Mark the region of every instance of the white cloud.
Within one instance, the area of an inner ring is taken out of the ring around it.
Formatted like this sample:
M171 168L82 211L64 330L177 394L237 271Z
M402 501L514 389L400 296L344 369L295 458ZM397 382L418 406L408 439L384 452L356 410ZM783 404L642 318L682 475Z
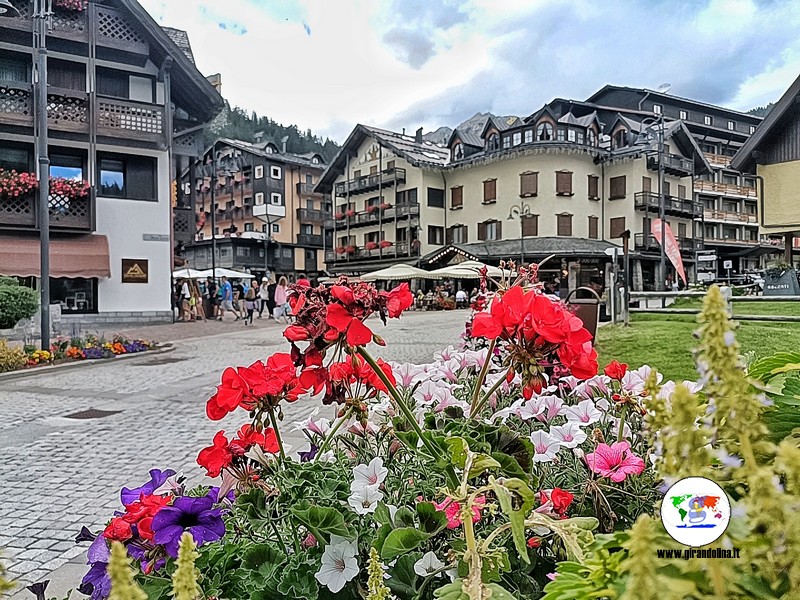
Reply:
M356 122L410 129L453 125L479 111L526 116L554 97L583 98L606 83L654 87L668 80L673 93L744 110L777 98L800 72L800 45L795 34L800 23L800 13L791 1L713 0L698 4L665 2L609 0L602 7L589 0L381 0L226 0L222 3L188 3L171 0L139 0L161 24L183 28L189 32L198 67L204 74L223 73L223 95L233 104L342 142Z

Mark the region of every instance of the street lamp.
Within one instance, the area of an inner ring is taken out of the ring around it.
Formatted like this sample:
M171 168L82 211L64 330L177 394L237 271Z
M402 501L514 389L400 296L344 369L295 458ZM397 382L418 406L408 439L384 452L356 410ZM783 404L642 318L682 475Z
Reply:
M36 139L36 150L38 169L38 204L40 239L40 256L41 350L50 349L50 272L49 249L49 185L50 163L48 151L47 78L47 58L46 37L52 14L52 0L33 0L34 7L32 16L34 24L33 31L33 42L35 54L34 77L35 81L36 115L37 134ZM0 0L0 17L18 18L21 12L7 0Z
M666 254L665 249L666 231L665 208L665 197L663 192L664 184L664 166L663 162L664 142L664 118L661 112L655 117L646 118L642 120L641 125L648 124L647 129L652 134L654 125L659 125L656 133L657 145L658 180L659 216L661 224L660 229L660 281L657 288L661 291L666 291ZM650 232L644 232L647 236Z
M520 267L523 266L525 260L524 241L524 219L531 215L530 206L524 202L520 202L519 204L513 205L510 209L508 220L513 220L518 217L520 221Z

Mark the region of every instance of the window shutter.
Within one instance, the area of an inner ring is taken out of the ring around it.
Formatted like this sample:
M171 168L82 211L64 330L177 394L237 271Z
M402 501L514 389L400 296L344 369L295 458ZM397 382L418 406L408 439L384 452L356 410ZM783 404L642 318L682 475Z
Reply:
M502 221L495 221L496 233L496 235L495 239L497 240L501 240L502 238Z
M462 185L457 187L451 188L451 208L457 208L463 206L463 189Z
M684 223L679 223L678 226L678 239L682 239L686 238L687 228L686 224Z
M664 181L663 184L663 192L664 196L668 196L671 195L670 190L670 182L668 181Z
M482 241L486 240L486 224L487 223L483 222L478 224L478 238L481 242Z
M520 196L525 197L532 196L536 196L538 192L538 173L532 172L528 172L520 174Z
M486 180L483 182L484 186L484 202L496 200L496 182L495 178L490 180Z
M556 195L572 195L572 172L560 171L556 173Z
M599 177L592 175L588 175L588 199L599 199L598 186Z
M588 222L589 235L587 236L591 239L598 239L598 218L594 216L590 216Z
M453 243L454 231L454 227L450 227L446 229L446 244L451 244Z
M642 178L642 191L645 192L651 192L652 190L652 181L650 177L644 176Z
M469 227L465 225L464 225L462 226L461 227L461 243L468 243L468 235Z
M619 176L617 177L612 177L610 180L610 192L609 199L611 200L624 198L626 195L626 176Z
M625 230L625 217L618 217L610 219L610 231L609 233L611 238L619 238Z
M557 230L559 236L572 236L572 215L557 215Z
M684 185L678 185L678 198L682 199L686 199L686 186Z
M534 237L538 236L538 215L528 215L523 217L522 218L522 233L523 237Z

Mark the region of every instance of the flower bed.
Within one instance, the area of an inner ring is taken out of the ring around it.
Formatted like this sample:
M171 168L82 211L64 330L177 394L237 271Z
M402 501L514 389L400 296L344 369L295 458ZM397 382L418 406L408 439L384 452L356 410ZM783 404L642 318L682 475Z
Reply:
M51 344L50 350L39 350L32 346L27 346L23 349L27 357L26 367L33 367L74 361L107 359L124 354L132 354L152 350L157 347L157 343L138 339L130 339L120 335L114 335L110 341L92 334L86 336L58 339Z
M208 418L219 421L231 413L249 416L233 436L219 430L196 461L216 483L191 490L174 471L153 470L147 483L120 492L121 507L101 533L82 532L81 539L92 542L82 591L98 600L109 596L108 564L123 597L140 597L123 556L134 560L136 581L151 599L227 598L468 599L547 598L794 598L800 590L796 567L800 551L800 449L785 437L799 424L795 405L800 399L799 355L778 357L750 366L750 374L767 382L776 408L746 378L721 294L713 287L703 312L699 355L701 382L666 383L648 366L635 371L613 361L599 374L590 334L567 308L532 289L513 286L498 293L487 309L475 315L462 348L447 347L425 365L388 363L372 356L365 345L387 343L364 323L370 315L396 319L413 301L406 283L388 292L343 278L331 288L297 289L290 298L296 321L284 331L291 348L250 365L225 369L216 392L205 405ZM667 485L689 474L718 480L735 502L731 527L718 544L742 549L747 558L738 564L703 558L657 561L655 549L676 547L653 517ZM299 401L323 402L324 410L295 425L309 441L294 459L282 440L282 405Z

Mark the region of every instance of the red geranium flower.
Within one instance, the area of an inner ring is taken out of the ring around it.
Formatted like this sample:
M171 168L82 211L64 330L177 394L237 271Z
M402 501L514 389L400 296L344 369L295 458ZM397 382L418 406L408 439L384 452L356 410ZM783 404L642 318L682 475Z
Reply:
M550 499L552 502L554 511L560 515L564 515L574 498L573 494L560 488L554 488L550 495Z
M402 283L391 290L386 296L386 305L389 318L397 318L413 304L413 296L410 291L408 283Z
M207 447L200 451L196 462L207 471L207 475L211 477L217 477L220 473L222 469L227 467L231 464L233 456L227 439L224 434L224 431L219 431L214 438L212 446Z
M230 442L229 449L233 456L243 456L253 445L258 445L265 451L274 454L279 453L279 447L275 432L272 428L268 428L260 432L255 429L249 424L244 424L237 433L237 437Z
M327 306L326 323L341 334L346 333L346 338L348 345L355 347L365 345L372 341L373 334L371 330L363 324L360 318L353 316L345 306L337 303L333 303Z
M621 381L626 373L628 368L628 365L624 363L620 363L616 360L612 360L604 369L604 374L612 379Z
M103 536L107 539L114 541L119 541L123 542L132 538L133 534L132 528L130 524L120 517L115 517L110 522L103 532Z

